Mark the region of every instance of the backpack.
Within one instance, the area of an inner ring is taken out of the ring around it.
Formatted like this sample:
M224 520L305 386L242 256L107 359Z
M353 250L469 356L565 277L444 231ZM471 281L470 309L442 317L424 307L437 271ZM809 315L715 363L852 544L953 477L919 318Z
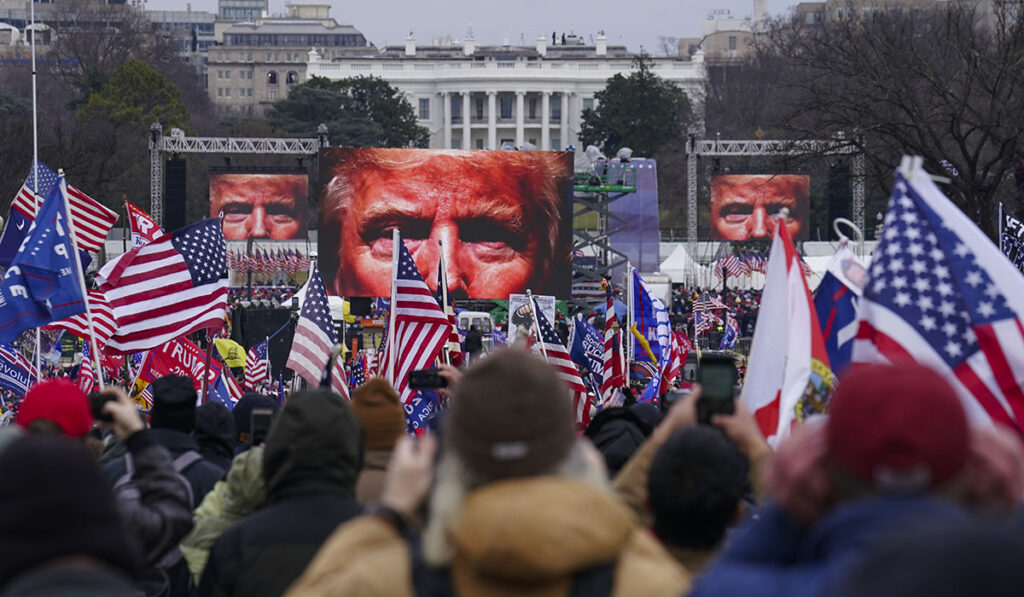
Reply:
M179 547L175 547L167 552L152 566L148 569L139 584L147 597L169 597L181 594L188 594L192 589L192 576L188 572L184 557ZM125 457L126 472L113 485L113 494L119 499L134 501L141 501L141 492L134 480L135 469L132 456L129 452ZM193 465L203 459L202 455L194 450L188 450L180 455L172 461L173 468L187 490L189 505L193 505L194 497L191 484L183 473ZM184 583L188 586L177 586ZM171 582L174 578L178 582Z

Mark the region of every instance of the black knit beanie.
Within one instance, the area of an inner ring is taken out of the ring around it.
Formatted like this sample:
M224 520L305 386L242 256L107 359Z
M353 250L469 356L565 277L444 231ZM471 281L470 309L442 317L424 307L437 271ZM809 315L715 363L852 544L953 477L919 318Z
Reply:
M60 436L31 434L12 442L0 455L0 562L0 587L26 571L59 558L74 556L87 556L133 576L138 569L138 549L126 533L107 482L94 458L82 443Z
M197 393L192 380L186 377L175 375L168 375L154 381L151 386L153 397L153 405L151 411L151 427L176 430L186 433L190 433L194 430L196 419L196 409Z

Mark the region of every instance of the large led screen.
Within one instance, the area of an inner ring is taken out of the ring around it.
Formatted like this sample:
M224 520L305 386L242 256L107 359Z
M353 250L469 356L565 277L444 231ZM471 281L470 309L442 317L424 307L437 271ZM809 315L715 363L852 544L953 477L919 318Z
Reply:
M711 239L721 241L741 241L755 239L769 239L774 233L775 216L784 208L788 209L786 223L793 240L806 240L809 235L808 211L809 207L810 179L808 175L781 174L714 175L711 181Z
M308 177L304 174L248 174L235 173L210 175L210 218L223 213L223 230L227 240L244 240L250 238L279 240L302 239L306 237L306 218L308 187Z
M390 295L392 260L392 231L398 228L428 286L435 291L442 246L451 298L506 299L511 294L528 290L565 299L569 294L572 249L571 204L572 154L564 152L469 151L357 148L328 148L320 151L320 171L322 194L319 205L318 248L321 271L329 293L351 297Z

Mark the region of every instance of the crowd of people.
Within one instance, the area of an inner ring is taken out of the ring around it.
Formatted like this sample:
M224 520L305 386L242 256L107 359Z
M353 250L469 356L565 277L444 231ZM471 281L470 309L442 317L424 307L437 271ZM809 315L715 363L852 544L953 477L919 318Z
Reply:
M954 389L933 370L911 363L858 366L845 375L827 416L805 422L774 448L766 442L753 415L738 400L734 413L697 422L701 388L602 411L582 430L556 370L528 352L514 347L495 351L462 369L444 366L446 406L422 436L406 434L405 411L392 384L375 377L352 391L350 402L324 388L297 392L282 405L276 397L247 393L230 410L219 402L199 405L192 379L171 375L154 381L152 410L143 416L121 388L88 396L69 380L51 379L34 384L21 402L14 425L0 427L0 595L4 597L170 595L182 596L437 595L738 595L1019 595L1023 586L1024 529L1020 509L1024 488L1024 448L1015 429L971 426Z

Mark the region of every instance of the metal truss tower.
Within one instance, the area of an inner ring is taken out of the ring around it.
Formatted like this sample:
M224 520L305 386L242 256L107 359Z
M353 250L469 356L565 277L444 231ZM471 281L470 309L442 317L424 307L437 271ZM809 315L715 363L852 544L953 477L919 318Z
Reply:
M149 145L151 156L151 200L150 213L158 225L163 225L164 205L163 197L164 179L164 154L180 154L189 153L311 155L316 155L321 148L329 147L326 124L319 124L317 138L236 138L214 137L188 137L179 129L172 129L170 136L164 136L162 126L158 123L151 124Z
M852 156L851 172L852 196L852 219L863 233L865 229L865 192L864 187L865 165L864 154L852 143L840 135L836 139L795 141L775 140L703 140L691 136L686 144L687 162L687 250L693 258L697 253L697 160L699 156L715 157L805 155L839 155Z

